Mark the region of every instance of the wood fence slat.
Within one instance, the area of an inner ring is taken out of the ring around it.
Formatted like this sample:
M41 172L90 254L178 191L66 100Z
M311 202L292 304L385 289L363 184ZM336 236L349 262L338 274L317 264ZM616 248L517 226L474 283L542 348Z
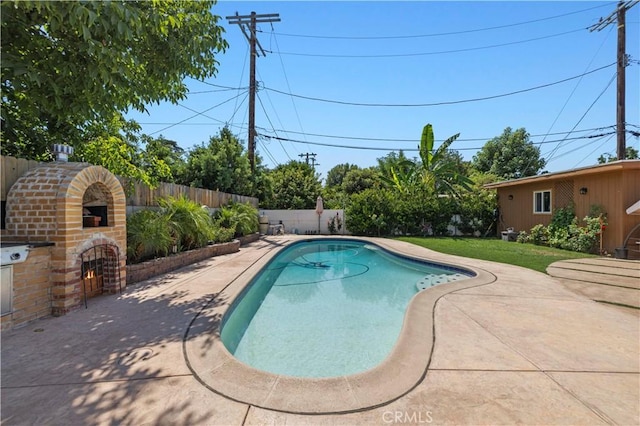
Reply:
M244 203L248 202L257 207L258 203L257 198L225 193L217 191L185 186L172 183L160 183L157 188L152 189L141 183L134 183L125 178L118 177L127 194L126 200L127 206L146 207L157 206L157 199L170 196L176 198L183 195L201 205L206 205L212 208L218 208L232 200ZM12 157L0 156L0 195L2 201L6 201L6 197L12 185L26 172L42 164L36 161L31 160L19 159Z

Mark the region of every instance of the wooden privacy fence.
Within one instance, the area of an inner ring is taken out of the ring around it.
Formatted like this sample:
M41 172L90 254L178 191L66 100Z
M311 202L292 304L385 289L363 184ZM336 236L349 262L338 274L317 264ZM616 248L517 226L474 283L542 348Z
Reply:
M214 208L222 206L232 201L242 203L250 203L257 208L258 204L257 198L192 187L170 183L161 183L154 190L144 184L132 182L124 178L118 178L128 194L126 201L127 206L136 207L148 207L157 206L157 199L170 196L175 197L183 196L202 205ZM0 196L2 201L6 201L7 194L14 183L26 172L43 164L37 161L0 156Z

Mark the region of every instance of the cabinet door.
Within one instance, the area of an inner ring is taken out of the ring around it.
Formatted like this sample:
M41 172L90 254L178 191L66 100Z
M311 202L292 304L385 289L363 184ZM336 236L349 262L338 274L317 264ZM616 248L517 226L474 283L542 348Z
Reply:
M1 308L0 315L11 313L12 308L12 266L10 265L0 267L0 300Z

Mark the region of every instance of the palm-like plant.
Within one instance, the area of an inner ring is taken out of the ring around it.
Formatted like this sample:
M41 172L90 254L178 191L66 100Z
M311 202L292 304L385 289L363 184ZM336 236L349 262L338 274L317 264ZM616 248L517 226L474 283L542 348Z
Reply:
M207 209L183 196L177 198L169 197L158 201L163 215L166 216L170 232L176 243L180 244L184 250L188 250L204 246L213 238L213 223Z
M420 163L404 159L394 167L390 167L388 174L381 176L381 180L389 186L402 192L407 193L418 184L423 185L435 192L458 195L457 185L469 191L472 181L457 170L457 166L448 155L448 150L451 144L459 137L459 133L448 138L436 149L434 149L435 140L432 125L428 123L423 129L421 140L419 147Z
M173 241L166 217L155 211L151 210L142 210L133 214L127 218L127 257L131 262L135 262L144 260L158 256L166 256L173 243Z
M450 145L460 136L459 132L444 141L438 148L434 150L435 140L432 125L428 123L423 129L419 151L421 161L421 165L418 169L420 176L420 180L430 188L436 191L458 195L456 185L470 191L472 182L469 178L459 173L455 164L446 156Z
M248 235L257 231L259 226L258 215L257 209L248 203L230 203L217 211L214 215L214 220L217 225L222 228L233 229L236 236Z

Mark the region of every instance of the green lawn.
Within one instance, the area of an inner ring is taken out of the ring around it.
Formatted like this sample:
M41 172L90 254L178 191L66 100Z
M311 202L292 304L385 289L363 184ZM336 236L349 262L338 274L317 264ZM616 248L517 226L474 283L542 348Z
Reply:
M559 260L591 257L596 256L530 244L523 244L515 242L506 242L499 239L461 238L444 237L440 238L432 237L400 237L396 239L414 244L443 253L478 259L493 261L520 266L538 271L545 272L548 265Z

